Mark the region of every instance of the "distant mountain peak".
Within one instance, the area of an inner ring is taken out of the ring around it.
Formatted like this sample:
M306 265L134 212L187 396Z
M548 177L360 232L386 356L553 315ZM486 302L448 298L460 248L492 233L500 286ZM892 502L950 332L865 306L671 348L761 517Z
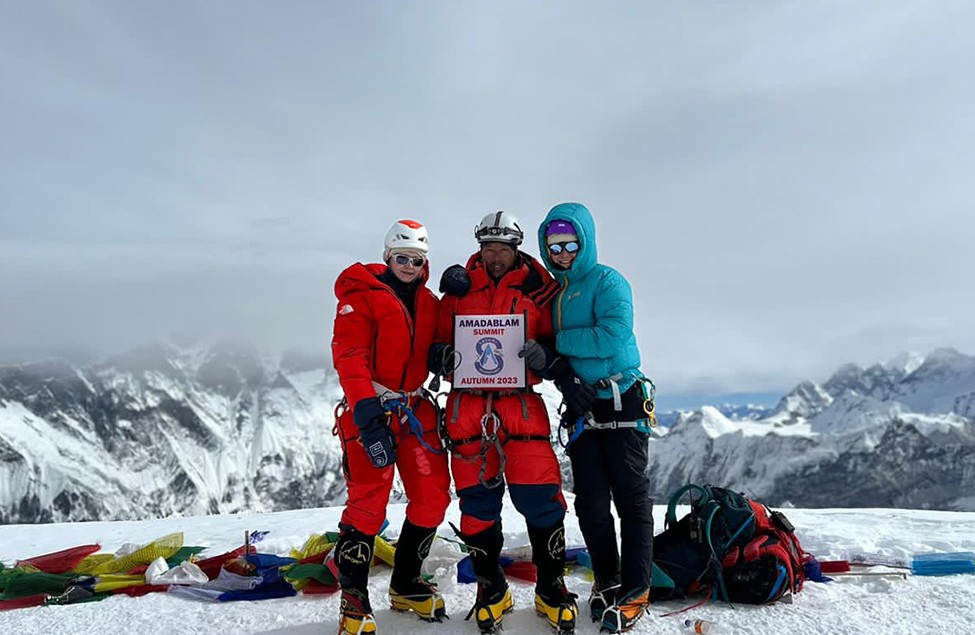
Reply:
M701 411L701 425L710 437L716 437L733 432L739 429L737 425L725 416L718 408L710 406L704 406Z
M975 361L975 357L968 356L960 352L953 348L940 348L933 351L923 359L923 363L919 365L919 368L925 366L945 366L970 365Z
M903 371L904 375L909 375L921 365L925 359L924 355L914 352L910 352L904 351L885 362L880 365L887 370L899 370Z
M806 380L801 382L788 394L782 398L772 414L788 414L805 418L809 418L822 410L832 402L833 396L818 384L810 380Z

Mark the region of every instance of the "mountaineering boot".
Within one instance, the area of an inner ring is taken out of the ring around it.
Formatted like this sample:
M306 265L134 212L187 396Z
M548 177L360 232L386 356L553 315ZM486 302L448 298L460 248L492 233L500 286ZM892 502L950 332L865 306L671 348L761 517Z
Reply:
M616 604L606 609L602 617L601 632L618 633L630 630L650 608L649 599L649 590L644 588L634 590L621 597Z
M338 635L375 635L377 631L374 616L367 596L354 589L342 590L340 605L341 612Z
M391 583L389 590L390 605L391 609L403 612L412 611L421 619L431 622L440 622L447 617L443 598L433 583L426 581L421 578L417 578L407 583Z
M474 617L480 633L487 635L500 633L503 615L512 611L514 607L510 591L505 580L502 587L494 587L482 583L482 579L478 579L477 598L474 605L469 612L466 619Z
M589 600L589 606L591 619L594 623L601 622L605 610L615 604L620 588L620 584L612 584L606 585L602 584L597 580L593 584Z
M550 626L562 634L567 635L574 632L578 610L575 600L577 596L567 591L563 579L565 560L564 526L561 521L555 525L544 528L529 526L528 533L532 548L532 558L537 570L535 601L536 613L545 618Z
M458 534L467 546L477 580L478 588L476 602L465 619L469 619L473 616L481 633L498 633L504 614L513 610L513 601L500 562L500 554L503 543L503 537L500 521L487 529L472 535Z
M420 571L423 560L428 556L435 534L436 528L422 528L415 525L407 519L404 523L395 551L393 572L391 576L389 591L391 609L399 611L412 611L423 620L440 622L446 617L445 604L435 585L423 579Z
M375 537L363 533L348 525L340 524L340 534L332 554L339 584L342 590L340 609L339 635L363 635L376 633L376 624L368 597L368 580L369 570L372 562Z
M536 587L535 602L536 613L546 619L549 625L561 635L570 635L575 632L576 619L578 614L578 609L576 603L576 594L568 592L563 581L554 585L545 590Z

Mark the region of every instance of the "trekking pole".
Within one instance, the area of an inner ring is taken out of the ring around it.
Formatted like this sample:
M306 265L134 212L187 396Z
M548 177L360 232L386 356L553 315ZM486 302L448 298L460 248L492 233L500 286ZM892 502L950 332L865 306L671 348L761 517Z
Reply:
M909 559L887 557L875 554L856 554L849 556L850 564L854 566L885 566L901 569L908 569L915 575L932 576L968 573L975 573L975 552L938 552L912 555Z
M899 571L856 571L838 572L830 573L829 576L844 577L858 577L862 576L873 577L891 577L906 580L908 576L906 571L901 570Z

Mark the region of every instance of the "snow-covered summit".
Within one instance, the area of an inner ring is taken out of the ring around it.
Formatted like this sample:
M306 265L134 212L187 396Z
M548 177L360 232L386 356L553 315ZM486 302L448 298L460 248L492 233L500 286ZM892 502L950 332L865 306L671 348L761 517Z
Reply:
M794 419L807 418L816 414L829 406L833 398L824 388L812 381L808 380L800 383L789 393L781 399L771 415Z
M939 576L845 576L825 585L807 580L802 591L789 603L749 607L713 602L689 608L695 600L656 601L650 612L629 632L633 635L690 633L681 627L685 618L706 620L717 633L751 634L768 632L907 635L969 632L975 589L970 574ZM0 612L0 625L9 633L56 633L60 635L109 635L191 633L222 633L274 635L316 635L338 631L340 593L308 595L262 601L204 603L175 593L151 593L142 597L114 596L102 601L60 606L45 606ZM215 556L240 546L244 530L269 532L256 546L260 552L286 557L313 533L336 529L342 510L334 507L282 512L173 517L132 522L102 522L0 526L0 559L5 563L82 544L99 543L108 554L128 544L144 544L172 532L183 532L187 543L207 548L200 557ZM786 509L805 550L822 560L850 559L853 555L875 554L879 558L908 560L917 553L975 551L975 514L932 510L834 509ZM391 569L382 565L372 568L369 589L379 630L385 635L474 635L478 630L463 618L476 598L476 584L458 583L457 568L463 554L455 543L437 539L422 567L443 594L450 620L435 624L420 622L414 614L392 611L387 600ZM504 633L552 633L534 610L534 584L511 576L509 581L515 609L504 619ZM506 549L523 554L530 545L523 519L507 499L502 512ZM568 590L586 598L592 582L580 566L564 576ZM584 544L576 516L571 512L566 518L565 542L570 548ZM405 515L405 505L391 504L388 509L390 525L385 537L395 539ZM654 507L655 532L663 531L666 506L660 503ZM575 630L580 635L598 635L599 626L582 619ZM455 500L447 511L447 520L456 523L460 512ZM438 530L439 536L454 537L446 522Z
M903 351L882 364L885 369L893 371L900 371L905 376L910 374L920 366L925 361L925 356L921 354L914 352Z

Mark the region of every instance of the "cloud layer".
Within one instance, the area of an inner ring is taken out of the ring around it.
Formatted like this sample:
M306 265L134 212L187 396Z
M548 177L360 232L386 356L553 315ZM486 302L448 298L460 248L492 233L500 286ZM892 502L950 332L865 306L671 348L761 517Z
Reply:
M972 292L975 174L975 40L969 36L975 8L971 3L754 3L732 6L564 3L446 2L312 5L219 2L178 9L124 3L22 3L7 10L0 31L0 362L77 346L105 352L186 330L239 337L270 346L327 347L334 308L331 287L337 273L353 260L377 260L386 228L398 217L415 217L430 227L434 276L475 249L470 228L488 211L507 208L533 228L553 204L565 200L585 201L597 218L601 257L631 278L638 305L638 334L648 371L666 393L774 391L848 361L871 363L904 350L952 346L975 351L975 301Z

